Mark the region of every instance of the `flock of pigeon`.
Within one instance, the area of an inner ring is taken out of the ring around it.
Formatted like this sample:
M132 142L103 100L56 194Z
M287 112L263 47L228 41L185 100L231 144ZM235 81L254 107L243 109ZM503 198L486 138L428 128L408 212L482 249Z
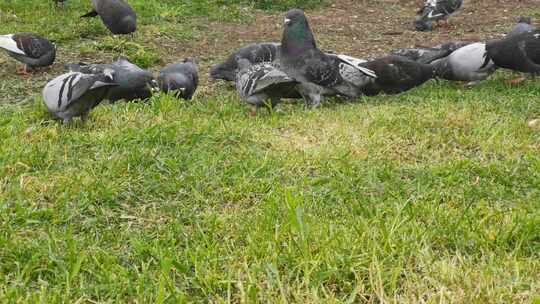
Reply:
M317 48L316 42L304 12L298 9L293 9L286 13L281 43L266 42L249 44L233 52L224 62L211 67L210 78L234 82L241 98L252 107L252 114L256 114L257 107L274 107L284 98L303 99L307 107L315 107L319 105L323 96L340 96L348 98L377 95L381 93L394 94L401 93L435 78L466 82L472 86L487 78L498 68L504 68L532 75L540 74L540 30L532 26L528 18L520 18L517 25L502 39L486 42L452 41L432 47L397 49L386 56L367 61L342 54L324 52ZM55 117L68 123L75 117L87 118L89 111L103 100L110 101L144 99L159 91L171 92L180 98L191 99L198 85L198 69L194 60L190 58L165 66L157 77L120 56L111 64L93 64L77 63L64 65L68 71L48 82L43 89L43 99L48 109ZM27 73L27 67L34 68L52 65L55 59L56 46L45 38L31 33L21 33L0 36L0 47L6 50L11 56L25 64L22 73ZM100 16L106 27L114 34L130 34L136 30L136 13L124 0L92 0L93 10L81 17ZM462 6L460 0L428 0L413 23L417 30L433 29L433 23L445 19Z

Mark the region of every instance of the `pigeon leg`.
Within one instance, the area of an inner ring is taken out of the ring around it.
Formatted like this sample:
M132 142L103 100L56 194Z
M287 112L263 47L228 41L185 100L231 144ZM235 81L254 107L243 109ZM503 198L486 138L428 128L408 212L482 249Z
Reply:
M521 76L520 77L510 80L507 81L508 84L515 85L519 84L527 79L525 78L527 77Z
M16 72L18 73L16 74L23 75L29 75L28 71L27 70L27 66L25 63L22 68L18 67Z
M250 105L250 116L254 117L257 116L257 106L253 105Z
M310 100L308 107L309 108L311 109L319 107L321 104L321 96L318 94L310 94L308 95Z
M87 119L88 121L89 111L86 112L81 115L81 121L84 123L86 123Z
M467 83L465 86L467 88L471 88L477 85L482 81L479 80L475 80L477 81L472 81Z
M68 125L71 123L72 119L73 118L64 118L63 120L63 124L67 126Z

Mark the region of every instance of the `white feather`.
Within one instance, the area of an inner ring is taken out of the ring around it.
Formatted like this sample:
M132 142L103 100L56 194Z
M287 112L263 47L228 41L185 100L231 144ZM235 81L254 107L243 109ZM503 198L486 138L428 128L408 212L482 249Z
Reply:
M361 64L367 62L366 60L361 59L342 54L338 54L337 57L344 62L352 66L368 76L375 78L377 78L377 76L375 72L371 70L360 65Z
M18 48L15 40L13 40L13 34L9 34L7 35L0 35L0 47L14 53L22 55L26 55L24 51Z

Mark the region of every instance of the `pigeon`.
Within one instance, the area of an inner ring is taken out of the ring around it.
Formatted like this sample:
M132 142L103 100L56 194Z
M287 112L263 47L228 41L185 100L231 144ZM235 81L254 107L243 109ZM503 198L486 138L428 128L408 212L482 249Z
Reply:
M178 96L190 101L198 86L198 69L194 59L192 58L187 58L180 62L171 64L170 64L161 69L158 79L158 82L162 91L167 92L172 91L176 91Z
M428 64L438 59L443 58L451 54L451 51L443 49L435 48L403 48L399 49L391 50L390 55L401 56L420 63Z
M222 79L228 81L235 81L237 68L237 58L246 58L251 64L262 63L273 63L279 56L280 43L264 42L262 43L255 43L249 44L235 51L222 63L211 66L210 73L210 79L215 80Z
M432 65L415 62L405 57L392 55L373 60L362 64L365 67L373 71L377 77L363 87L362 92L368 96L372 96L382 92L389 94L395 94L403 92L418 86L435 77L435 71Z
M446 57L456 50L462 47L472 43L473 42L467 41L452 41L429 47L403 48L390 51L390 55L402 56L414 61L421 63L428 64L438 59Z
M5 49L10 56L25 64L22 73L27 75L27 68L28 66L32 68L49 66L53 64L56 54L56 46L47 39L32 33L18 33L16 34L0 35L0 48Z
M109 69L114 71L114 81L117 85L109 90L105 98L111 102L114 102L122 99L126 101L131 101L137 99L145 99L150 97L153 91L158 89L158 85L151 72L145 70L130 62L124 57L120 56L112 64L87 64L83 63L75 64L67 64L66 68L71 71L81 72L87 74L96 74L103 73L104 70Z
M444 42L444 43L433 46L433 48L438 49L449 51L450 53L455 51L455 50L475 42L471 41L450 41L448 42Z
M540 29L534 29L516 35L506 36L505 38L497 40L493 40L486 43L486 49L489 57L492 59L496 66L503 68L525 73L530 74L533 76L540 74ZM510 82L514 83L522 82L525 78L521 78Z
M93 10L82 16L80 18L89 17L95 17L99 15L106 27L114 34L130 34L136 31L136 19L137 17L135 12L130 5L123 0L92 0Z
M339 59L323 52L317 48L315 40L303 11L298 9L291 9L286 15L279 59L281 69L291 78L299 82L298 89L304 98L307 107L317 107L320 103L322 95L343 95L347 97L354 97L358 96L358 87L344 79ZM377 77L373 71L358 65L355 68L369 77Z
M469 86L475 85L476 84L490 76L496 69L495 65L488 55L485 43L477 42L460 48L444 58L439 59L430 64L434 67L438 78L456 81L467 81Z
M109 89L115 85L113 78L114 71L106 68L103 73L89 74L85 74L78 72L69 72L61 75L55 78L46 84L43 90L43 96L45 104L51 114L60 119L65 123L69 123L74 117L80 117L84 122L87 118L89 111L100 103L105 97Z
M237 57L236 62L237 70L235 82L238 94L251 106L251 114L255 115L258 107L267 106L270 110L280 102L281 98L299 98L303 97L296 91L297 82L279 69L279 65L266 62L253 64L246 58ZM266 102L270 99L270 103Z
M459 9L462 5L463 0L426 0L424 5L417 13L417 17L415 18L414 25L416 30L421 31L432 30L434 21L446 20L449 16Z
M525 17L521 16L517 19L517 23L512 29L506 36L506 37L510 37L526 32L530 30L534 30L535 28L531 23L531 18L529 17Z

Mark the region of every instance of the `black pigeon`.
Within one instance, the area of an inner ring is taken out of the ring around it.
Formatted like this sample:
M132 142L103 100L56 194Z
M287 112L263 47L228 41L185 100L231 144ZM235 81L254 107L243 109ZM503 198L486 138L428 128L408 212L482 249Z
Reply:
M281 100L281 98L302 98L296 89L298 82L291 78L281 70L277 64L267 63L260 63L252 64L248 59L238 57L237 62L236 85L237 91L241 98L245 100L252 108L251 114L255 115L258 107L266 106L270 109L276 106Z
M255 43L249 44L237 50L227 57L227 59L222 63L211 66L210 75L211 80L222 79L228 81L235 81L237 69L237 59L240 58L247 59L251 64L262 63L273 63L279 56L280 43L265 42L263 43Z
M100 103L105 97L109 89L115 85L113 78L114 71L106 68L103 73L89 74L85 74L78 72L69 72L55 78L46 84L43 90L43 96L45 104L50 112L56 117L63 120L67 124L75 117L80 117L83 121L87 118L89 111Z
M510 37L532 30L536 29L535 28L531 23L531 18L529 17L525 17L521 16L517 19L517 23L512 29L506 36L506 37Z
M353 84L345 80L340 72L340 65L341 61L337 58L324 53L318 49L313 35L303 11L297 9L293 9L288 12L286 16L281 45L280 58L280 66L287 75L298 82L299 82L298 89L304 98L307 106L314 107L319 106L322 95L343 95L349 97L354 97L358 96L358 88ZM357 66L358 69L372 77L376 77L374 73L361 66Z
M462 6L462 0L426 0L424 6L417 12L417 16L414 22L415 29L420 31L433 30L433 22L443 20L445 20Z
M488 55L498 67L535 75L540 74L540 29L535 29L519 34L502 38L504 39L490 41L486 43L486 47Z
M435 68L437 77L444 79L456 81L467 81L469 86L475 85L476 84L490 76L496 69L495 65L488 55L485 44L479 42L464 46L453 52L449 56L434 61L432 64Z
M55 59L56 51L55 45L47 39L32 33L18 33L16 34L0 35L0 47L6 50L8 54L17 60L25 64L23 72L26 75L28 66L32 68L49 66L52 65Z
M99 15L106 27L114 34L129 34L135 32L136 28L136 13L128 3L122 0L92 0L93 8L95 9L80 17L94 17Z
M120 100L131 101L137 99L144 99L148 98L152 95L152 91L158 89L158 85L151 72L145 70L130 62L124 57L119 57L116 61L111 64L90 64L90 65L82 63L76 64L67 64L66 67L71 71L81 72L87 74L100 74L107 69L114 70L114 81L117 85L109 90L105 98L106 99L112 102Z
M401 56L388 56L366 62L361 65L373 71L378 76L374 80L367 84L363 88L363 93L368 96L372 96L383 92L389 94L395 94L403 92L422 84L435 76L434 68L430 65L416 62Z
M167 65L161 70L158 78L158 82L162 91L167 92L172 91L176 91L177 96L184 99L191 100L198 86L198 70L194 58L187 58L180 62Z

